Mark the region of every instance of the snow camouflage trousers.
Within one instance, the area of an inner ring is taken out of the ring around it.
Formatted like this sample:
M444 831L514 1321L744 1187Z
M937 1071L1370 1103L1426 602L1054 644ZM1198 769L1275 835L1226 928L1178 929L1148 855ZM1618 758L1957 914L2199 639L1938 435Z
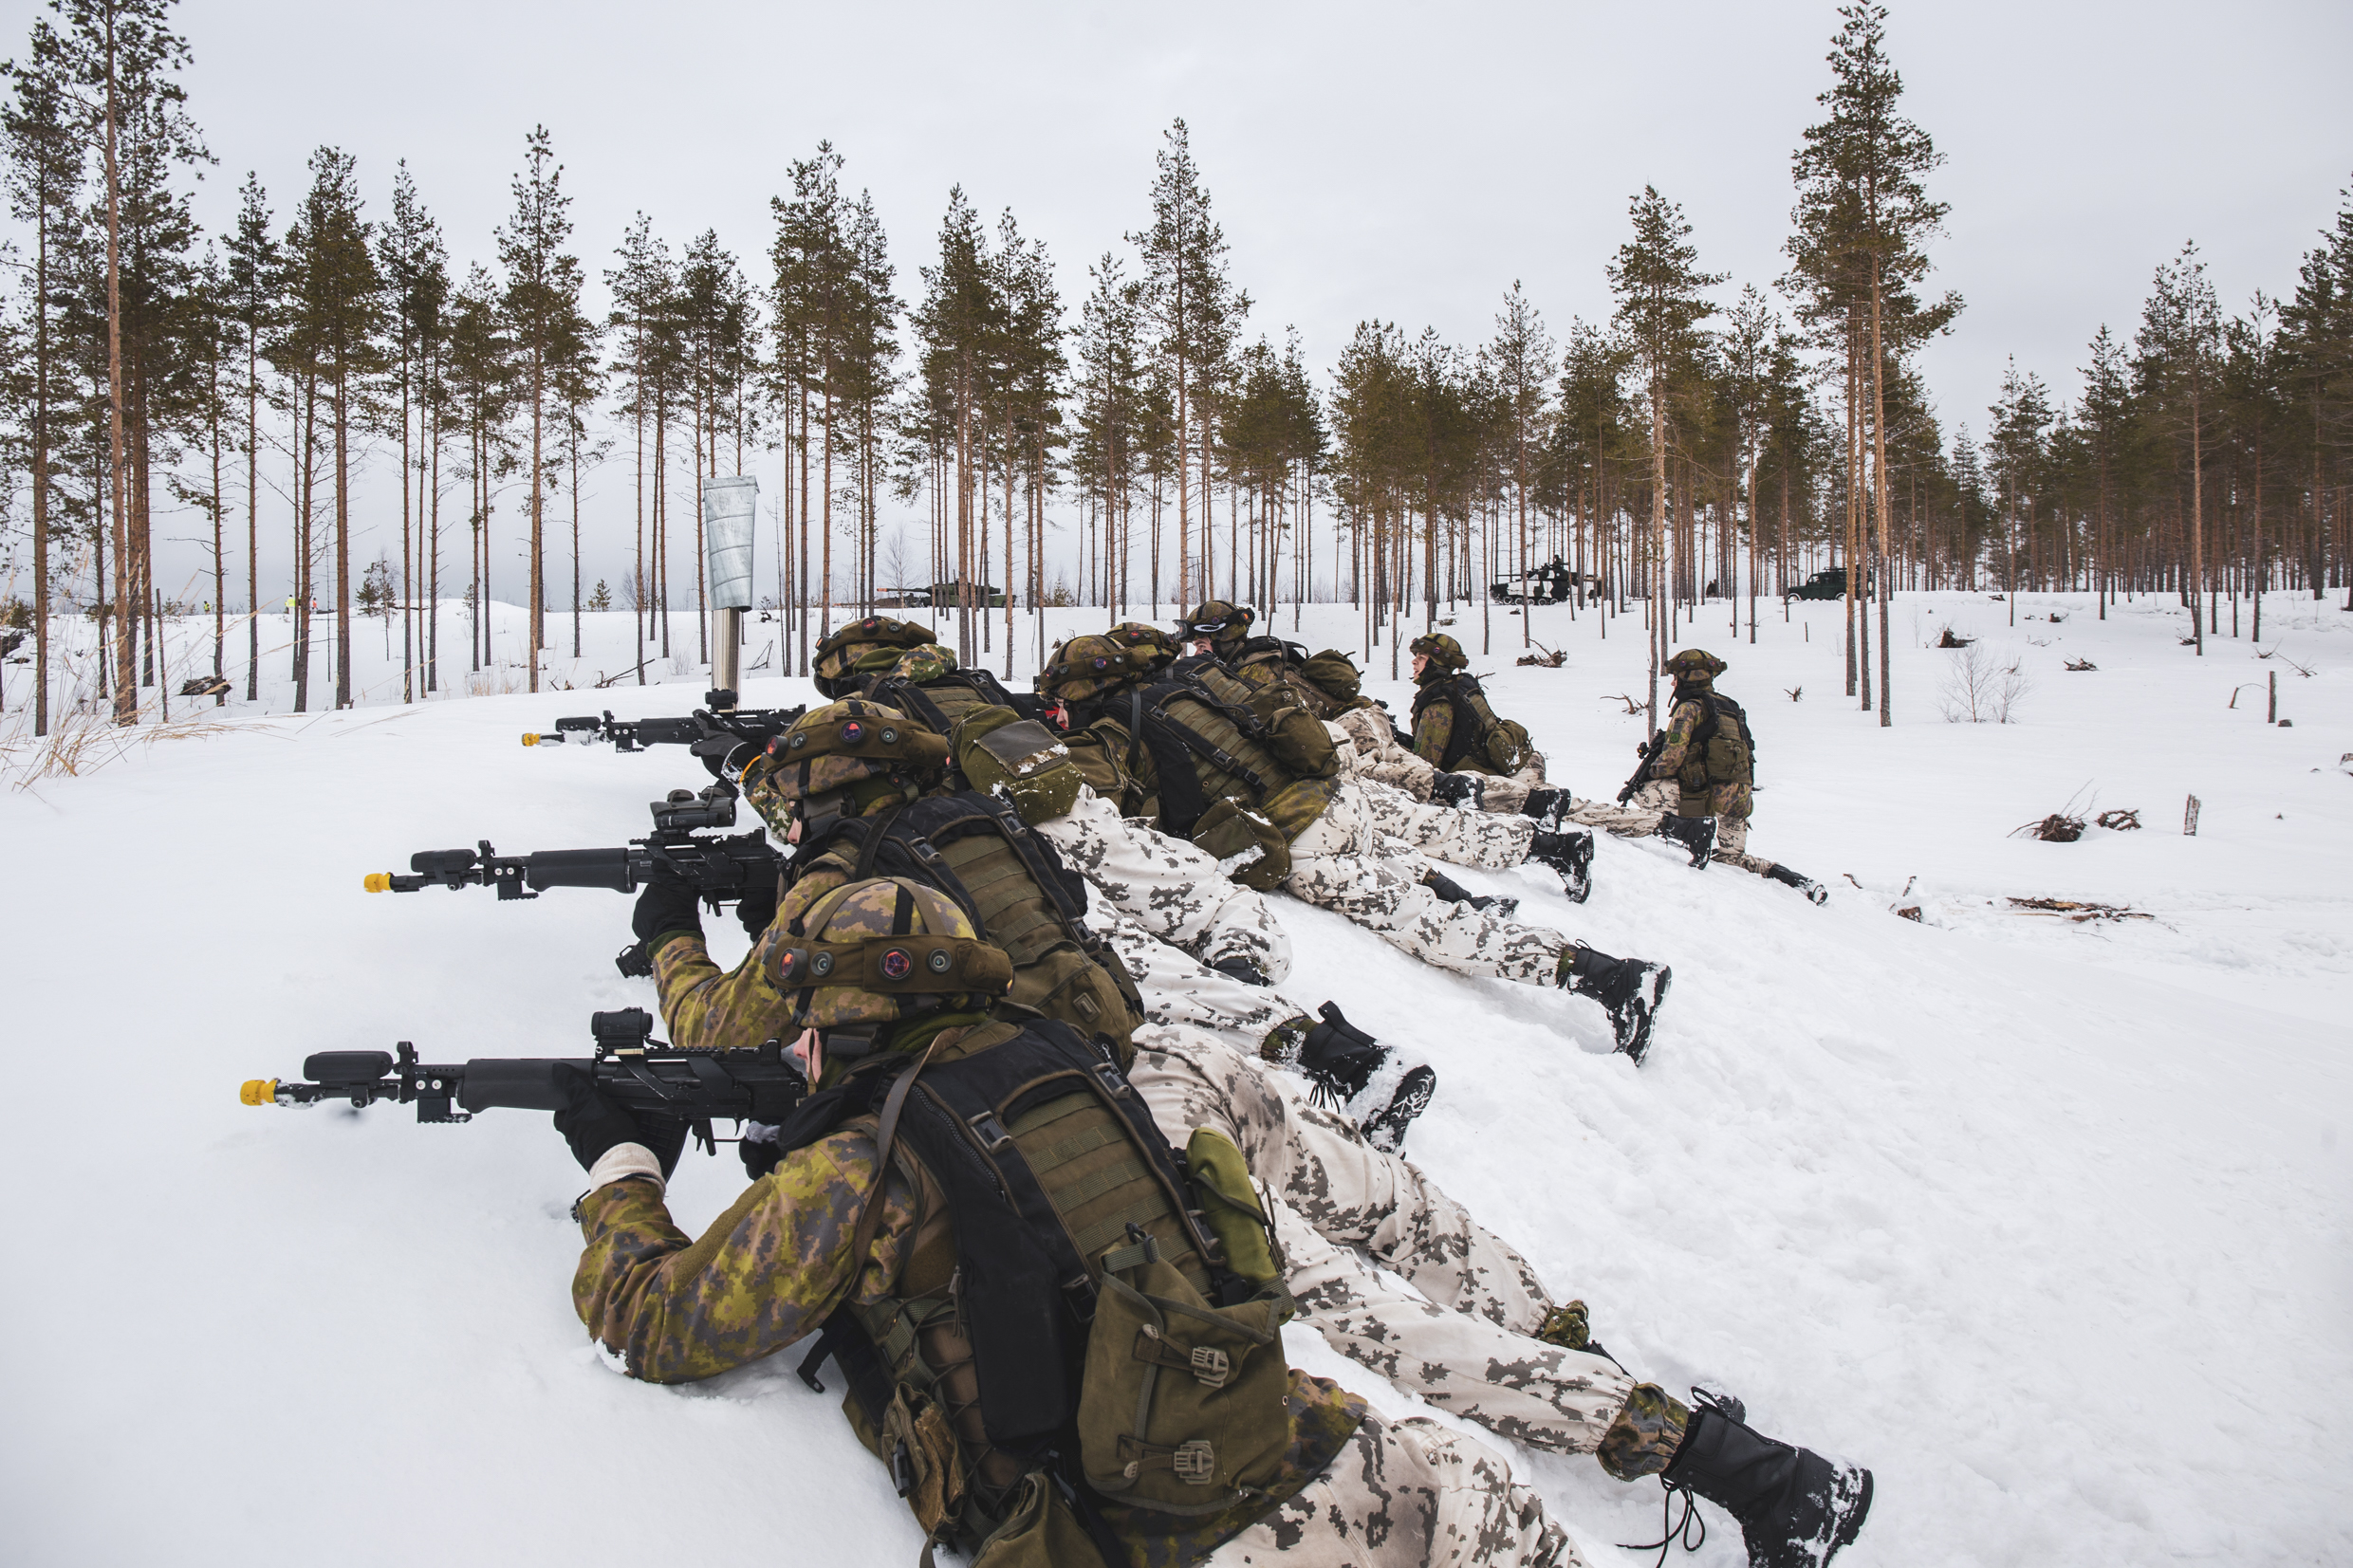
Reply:
M1283 888L1305 901L1339 913L1407 952L1452 971L1541 985L1553 985L1561 953L1571 944L1565 934L1548 929L1518 925L1480 912L1468 904L1446 903L1421 883L1418 866L1384 852L1375 807L1367 803L1367 789L1352 781L1343 781L1330 807L1291 844L1293 868Z
M1564 820L1582 825L1601 828L1620 838L1641 838L1654 834L1664 816L1679 808L1679 787L1674 779L1650 781L1633 795L1623 806L1595 800L1575 800Z
M1204 1568L1431 1568L1476 1565L1529 1565L1532 1568L1569 1568L1584 1561L1533 1490L1515 1483L1506 1458L1473 1438L1445 1429L1424 1417L1392 1422L1369 1411L1347 1444L1314 1481L1203 1559Z
M1396 742L1385 709L1372 708L1345 711L1330 723L1345 741L1341 759L1342 771L1361 781L1380 784L1402 791L1417 802L1429 802L1437 769L1423 758ZM1481 807L1485 812L1509 817L1520 813L1531 789L1545 787L1545 759L1538 753L1510 778L1482 774ZM1455 860L1465 865L1481 862Z
M1115 804L1084 785L1067 814L1035 824L1037 832L1053 845L1066 864L1083 875L1107 904L1161 940L1180 947L1209 966L1235 956L1249 958L1272 980L1288 975L1291 961L1290 940L1270 910L1266 895L1233 882L1221 872L1214 858L1190 843L1161 833L1144 821L1121 817ZM1090 923L1103 925L1102 910L1090 912Z
M1532 1338L1553 1301L1525 1259L1402 1158L1370 1146L1344 1119L1309 1102L1296 1080L1190 1030L1146 1027L1135 1035L1139 1052L1130 1075L1163 1134L1180 1147L1196 1126L1211 1126L1231 1137L1275 1197L1274 1226L1288 1284L1303 1316L1337 1351L1438 1407L1532 1447L1561 1453L1604 1452L1613 1472L1628 1478L1663 1468L1681 1434L1640 1414L1668 1400L1606 1358ZM1392 1285L1366 1260L1409 1280L1417 1296Z
M1414 852L1454 864L1501 870L1525 863L1538 826L1533 820L1417 802L1399 789L1374 781L1351 781L1378 832L1386 839L1399 841Z

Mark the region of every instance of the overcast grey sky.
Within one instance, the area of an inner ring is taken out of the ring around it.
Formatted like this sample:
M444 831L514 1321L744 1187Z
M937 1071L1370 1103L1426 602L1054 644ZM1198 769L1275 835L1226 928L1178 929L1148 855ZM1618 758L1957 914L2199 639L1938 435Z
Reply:
M255 0L186 0L177 14L195 51L190 104L218 159L199 201L209 226L223 225L245 170L258 170L283 219L321 142L356 154L374 212L386 206L394 160L407 158L457 261L488 260L528 127L547 124L574 197L578 249L595 275L639 209L675 244L714 226L757 284L787 162L828 138L846 157L845 182L872 189L910 297L954 183L990 215L1006 207L1052 250L1074 319L1088 263L1141 223L1160 134L1182 115L1231 248L1232 274L1258 303L1251 328L1276 338L1293 324L1321 367L1368 316L1476 343L1516 277L1561 337L1572 316L1606 317L1605 259L1624 235L1626 199L1647 182L1685 207L1704 266L1769 287L1792 201L1788 160L1826 83L1832 4L1612 5L760 6L414 0L396 8ZM2009 354L2070 396L2084 342L2103 321L2128 334L2154 267L2195 237L2228 310L2292 287L2296 264L2353 182L2353 5L2259 0L2230 6L2062 0L1895 5L1889 44L1907 83L1906 106L1950 158L1932 187L1953 206L1934 281L1969 301L1955 335L1927 353L1929 379L1945 423L1980 426ZM15 0L13 40L37 10Z

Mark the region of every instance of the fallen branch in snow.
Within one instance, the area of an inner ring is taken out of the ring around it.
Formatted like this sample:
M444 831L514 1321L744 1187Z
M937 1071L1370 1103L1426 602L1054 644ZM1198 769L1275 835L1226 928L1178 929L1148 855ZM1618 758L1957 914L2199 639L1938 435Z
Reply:
M2051 814L2037 821L2024 824L2010 833L2012 837L2025 835L2046 842L2073 842L2079 839L2087 824L2083 818L2060 812Z
M2196 635L2181 637L2177 640L2180 646L2196 646L2200 640Z
M594 682L593 689L600 690L608 689L617 681L632 672L624 670L608 676L600 671L598 679Z
M2276 646L2271 652L2267 653L2258 649L2255 655L2260 659L2270 659L2276 657L2297 671L2299 674L2308 678L2313 674L2312 671L2287 657Z
M2139 830L2142 825L2139 820L2137 808L2115 808L2101 813L2096 820L2096 825L2113 831Z
M1939 640L1933 646L1941 649L1955 649L1968 647L1977 639L1971 637L1958 636L1948 623L1940 629Z
M1899 917L1918 923L1924 923L1921 907L1917 905L1895 908L1894 913Z
M1799 688L1786 689L1786 693L1793 703L1800 701L1802 697L1802 684Z
M2154 919L2154 915L2121 906L2113 906L2095 902L2066 900L2043 897L2026 898L2010 896L2007 902L2024 913L2059 914L2078 924L2096 920Z
M2066 670L2076 673L2095 672L2098 668L2089 658L2065 661Z
M1643 705L1628 693L1621 692L1616 694L1603 696L1599 700L1618 700L1625 705L1625 712L1630 716L1643 711Z
M1551 650L1539 642L1535 646L1546 649L1542 655L1524 655L1515 661L1517 665L1523 667L1545 667L1559 668L1565 664L1566 656L1565 651Z

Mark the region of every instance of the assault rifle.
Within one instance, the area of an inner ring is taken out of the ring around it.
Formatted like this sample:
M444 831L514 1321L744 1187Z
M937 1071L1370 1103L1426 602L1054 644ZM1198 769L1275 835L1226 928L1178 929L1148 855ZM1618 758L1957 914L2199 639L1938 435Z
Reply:
M418 852L411 857L411 874L371 873L363 880L364 891L410 893L431 887L492 886L499 900L533 898L551 887L588 887L633 894L658 875L670 875L691 887L714 913L753 888L774 888L789 857L769 846L760 829L726 836L701 836L695 829L732 827L735 819L735 793L723 780L697 793L675 789L665 801L650 802L656 831L625 847L547 851L514 857L499 857L486 839L474 848ZM652 973L639 944L621 953L616 963L623 975L641 976Z
M330 1051L312 1054L303 1063L304 1081L249 1079L240 1090L243 1104L305 1107L342 1101L361 1109L380 1100L416 1105L419 1123L463 1123L487 1108L555 1111L565 1105L555 1070L567 1066L590 1075L599 1090L636 1112L686 1121L708 1151L716 1153L713 1118L780 1123L808 1092L805 1078L774 1039L750 1049L693 1050L651 1041L654 1020L646 1010L633 1007L592 1014L593 1055L585 1059L478 1059L448 1065L420 1063L411 1042L398 1042L396 1054L380 1051Z
M1640 747L1640 762L1616 797L1617 803L1623 806L1649 780L1650 771L1666 742L1666 731L1661 729Z
M790 728L806 711L806 706L769 710L739 710L732 707L733 692L717 689L706 694L713 706L695 710L690 716L620 721L607 710L600 716L559 717L551 732L525 732L521 742L527 747L610 741L617 751L629 752L661 745L685 745L716 777L725 760L740 747L762 747Z

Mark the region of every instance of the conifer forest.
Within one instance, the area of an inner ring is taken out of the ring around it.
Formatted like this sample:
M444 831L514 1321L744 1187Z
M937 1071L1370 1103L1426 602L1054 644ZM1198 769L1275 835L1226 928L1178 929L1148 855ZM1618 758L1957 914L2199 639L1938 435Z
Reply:
M640 216L604 249L575 228L562 149L547 129L517 123L509 213L491 233L447 232L417 179L320 145L298 190L218 166L184 76L197 47L169 0L57 0L7 59L3 136L11 227L0 341L0 559L6 707L44 735L67 712L132 726L160 718L184 676L252 703L266 664L290 672L297 712L354 704L354 640L374 636L398 658L397 702L466 692L470 675L504 659L537 692L547 655L579 651L584 612L625 610L647 662L710 657L698 499L703 482L782 452L785 485L762 500L784 673L802 673L829 625L878 607L930 604L968 659L1034 669L1048 604L1153 619L1210 594L1264 606L1343 600L1360 609L1366 654L1468 601L1483 649L1531 635L1494 609L1491 584L1563 563L1599 636L1644 636L1660 657L1693 623L1744 636L1813 573L1844 567L1845 695L1891 723L1888 604L1899 590L2072 591L2195 606L2194 638L2262 637L2263 589L2349 593L2346 498L2353 449L2353 203L2248 300L2219 299L2196 243L2150 260L2146 296L2085 323L2071 385L2013 369L1996 387L1929 389L1918 354L1969 321L1935 259L1949 223L1935 127L1912 119L1881 5L1840 8L1802 141L1788 150L1789 218L1779 276L1728 276L1672 191L1640 184L1624 203L1604 319L1554 319L1511 277L1460 280L1493 296L1492 336L1458 342L1393 320L1362 320L1333 363L1315 363L1232 263L1213 188L1179 119L1139 159L1132 231L1102 235L1083 298L1065 295L1043 241L953 189L934 234L885 234L850 147L822 140L773 161L772 238L756 255ZM205 625L195 668L159 668L157 626ZM209 230L195 216L198 176L236 187L234 224ZM495 646L487 603L525 605L525 647ZM157 567L165 532L200 545L200 572ZM583 570L584 544L624 571Z

